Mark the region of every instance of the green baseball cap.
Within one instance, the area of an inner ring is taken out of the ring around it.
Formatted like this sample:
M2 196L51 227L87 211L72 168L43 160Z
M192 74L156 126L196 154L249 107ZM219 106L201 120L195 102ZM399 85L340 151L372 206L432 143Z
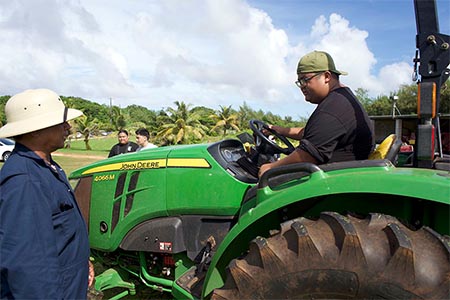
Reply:
M336 68L334 62L332 58L328 53L321 51L313 51L303 56L298 63L297 74L304 73L314 73L326 71L329 71L339 75L347 75L347 72L339 71Z

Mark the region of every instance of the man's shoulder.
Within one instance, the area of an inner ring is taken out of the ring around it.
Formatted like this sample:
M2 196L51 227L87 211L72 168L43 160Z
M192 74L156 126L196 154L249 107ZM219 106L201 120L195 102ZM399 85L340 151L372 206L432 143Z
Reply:
M157 148L157 146L151 143L147 143L149 144L144 148L148 149L153 148Z
M350 112L360 105L359 101L356 97L348 87L342 87L335 90L331 91L325 99L317 106L318 110L334 112L337 112L341 111L346 112Z
M353 93L348 87L341 87L334 90L329 93L327 98L331 98L332 99L336 102L337 101L350 101L357 100L356 96Z
M12 154L9 158L7 162L5 162L0 172L0 184L2 184L10 178L15 177L21 175L29 175L30 172L35 164L32 160L21 156L17 154Z
M112 149L120 147L120 145L122 144L118 143L114 145L110 148Z

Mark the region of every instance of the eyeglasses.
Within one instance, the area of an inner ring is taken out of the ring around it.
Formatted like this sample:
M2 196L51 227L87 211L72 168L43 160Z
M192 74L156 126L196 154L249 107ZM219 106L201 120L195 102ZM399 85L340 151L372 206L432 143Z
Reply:
M315 77L320 75L325 72L321 72L317 73L309 77L305 77L298 79L299 80L294 83L300 88L304 86L311 80Z

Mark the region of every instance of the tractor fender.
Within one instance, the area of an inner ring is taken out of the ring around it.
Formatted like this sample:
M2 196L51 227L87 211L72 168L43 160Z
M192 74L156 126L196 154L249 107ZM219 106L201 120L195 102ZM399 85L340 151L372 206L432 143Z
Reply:
M450 209L450 173L443 171L420 169L397 168L387 161L365 161L354 164L348 163L342 163L343 168L339 168L336 162L332 167L322 166L318 168L303 164L288 171L292 173L299 172L298 178L292 177L286 182L271 187L269 178L258 185L256 196L244 203L237 223L230 231L219 246L212 260L205 278L202 297L209 295L214 289L223 286L225 278L225 270L231 260L239 256L247 250L249 242L257 236L270 236L273 230L278 230L280 225L280 213L297 204L296 217L299 217L323 198L343 194L348 195L357 194L362 195L369 194L389 197L394 201L402 199L416 199L445 207Z
M129 251L137 251L167 253L178 253L186 251L189 258L193 260L205 245L208 238L213 238L216 243L220 243L232 226L235 216L189 215L174 217L164 217L145 221L136 226L127 233L120 245L121 249Z
M185 251L186 247L184 241L182 222L180 218L176 217L170 217L166 218L159 218L145 221L130 230L120 244L120 248L129 251L143 251L165 253L177 253Z

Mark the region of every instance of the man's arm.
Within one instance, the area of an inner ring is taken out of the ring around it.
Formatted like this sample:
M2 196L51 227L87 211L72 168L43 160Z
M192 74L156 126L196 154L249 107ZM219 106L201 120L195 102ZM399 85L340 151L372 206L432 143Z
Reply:
M268 170L277 167L290 164L302 162L308 162L312 163L317 164L317 160L313 157L307 152L300 149L297 149L289 155L285 157L284 158L274 162L262 165L259 170L259 177L260 177Z
M20 176L22 178L12 178L1 187L0 214L0 230L2 234L0 238L0 251L2 275L7 273L6 277L2 277L2 287L6 284L15 299L29 299L37 297L44 299L61 299L62 295L60 274L58 273L59 265L55 237L53 233L52 214L37 183L33 183Z
M109 153L108 158L113 156L117 155L116 146L115 144L111 149Z
M303 136L304 131L304 127L299 128L297 127L290 128L286 127L279 126L275 125L268 125L269 128L286 137L291 138L296 140L300 140Z

